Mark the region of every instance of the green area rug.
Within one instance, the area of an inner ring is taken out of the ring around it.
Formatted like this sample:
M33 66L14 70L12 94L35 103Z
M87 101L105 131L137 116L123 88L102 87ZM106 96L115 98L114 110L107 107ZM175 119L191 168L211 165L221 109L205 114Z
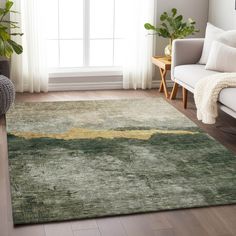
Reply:
M236 203L236 156L212 138L202 131L191 121L161 98L150 98L146 99L70 102L38 103L17 103L7 116L9 151L9 164L14 224L26 224L89 218L115 215L157 211L164 210L228 204Z

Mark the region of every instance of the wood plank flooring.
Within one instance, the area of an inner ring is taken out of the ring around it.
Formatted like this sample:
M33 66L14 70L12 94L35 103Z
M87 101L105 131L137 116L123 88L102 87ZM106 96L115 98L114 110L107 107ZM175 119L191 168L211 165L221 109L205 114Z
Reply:
M27 226L14 228L12 223L10 196L8 166L7 151L6 124L3 116L0 120L0 236L236 236L236 205L173 211L118 217L114 217L89 220ZM157 90L145 91L123 91L115 90L113 91L96 91L66 92L56 92L45 94L17 94L17 101L29 101L34 102L57 101L113 99L128 99L138 97L151 97L164 96L159 94ZM196 112L192 97L189 98L188 110L184 110L180 99L173 101L169 101L172 105L182 112L207 132L231 150L236 153L236 120L220 111L220 117L215 125L210 126L202 124L196 120Z

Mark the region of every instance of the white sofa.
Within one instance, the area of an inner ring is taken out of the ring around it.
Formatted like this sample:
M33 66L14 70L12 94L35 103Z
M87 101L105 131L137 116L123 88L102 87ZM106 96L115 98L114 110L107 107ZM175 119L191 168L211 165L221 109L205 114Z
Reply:
M184 108L188 107L187 106L187 97L188 91L194 93L194 88L198 80L206 76L218 73L220 72L208 70L205 69L205 65L197 64L201 57L204 41L204 39L178 39L173 42L172 61L171 77L175 84L171 95L171 99L175 99L178 86L179 85L183 87L183 96ZM236 88L226 88L221 91L219 98L219 104L221 109L236 119Z

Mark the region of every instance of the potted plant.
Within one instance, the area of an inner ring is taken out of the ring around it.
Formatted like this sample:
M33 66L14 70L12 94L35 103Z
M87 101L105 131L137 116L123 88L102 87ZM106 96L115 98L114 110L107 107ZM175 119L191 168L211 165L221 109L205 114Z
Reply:
M23 50L22 46L17 43L13 40L12 41L11 36L21 36L24 34L17 32L18 29L19 30L18 22L16 22L9 20L9 17L10 13L18 13L18 12L11 10L13 6L13 1L7 0L6 0L5 4L3 8L0 8L0 56L1 56L7 59L8 60L2 61L1 60L0 67L0 74L5 74L3 75L9 76L9 64L8 59L10 59L12 54L15 52L15 53L20 54L24 51ZM12 33L14 29L16 32Z
M160 26L155 27L149 23L145 23L144 27L148 30L154 31L154 34L156 34L164 38L168 38L170 43L166 46L165 51L165 55L169 57L171 57L172 49L172 43L174 39L177 39L184 38L190 35L194 35L196 32L200 32L195 27L196 22L190 18L185 22L182 15L177 15L177 9L173 8L170 15L166 12L165 12L160 16L160 20L161 22Z

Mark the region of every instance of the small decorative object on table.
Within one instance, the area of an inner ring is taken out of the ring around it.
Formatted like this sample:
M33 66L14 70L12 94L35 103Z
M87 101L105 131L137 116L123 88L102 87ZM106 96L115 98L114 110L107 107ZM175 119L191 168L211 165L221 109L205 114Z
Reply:
M169 98L169 94L167 89L166 80L166 75L168 70L171 70L171 61L169 57L157 56L153 57L152 58L152 63L157 66L159 67L161 77L161 81L159 91L162 92L164 91L166 98Z
M149 23L145 23L144 27L148 30L154 31L154 35L155 34L164 38L168 38L170 43L166 46L165 51L165 55L170 58L172 53L172 43L174 39L179 39L184 38L190 35L194 35L197 32L199 32L199 30L195 29L195 26L196 22L190 18L189 18L187 22L184 22L183 17L182 15L177 15L177 9L173 8L170 15L166 12L163 13L160 17L161 24L157 27L154 26Z

